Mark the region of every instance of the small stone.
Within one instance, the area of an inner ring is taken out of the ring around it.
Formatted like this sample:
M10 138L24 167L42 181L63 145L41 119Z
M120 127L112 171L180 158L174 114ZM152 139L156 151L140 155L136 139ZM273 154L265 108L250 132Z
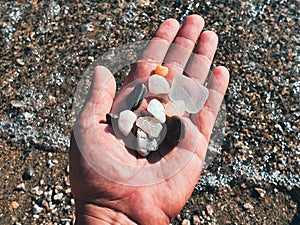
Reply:
M42 199L41 206L43 207L48 211L50 211L50 208L48 202L44 199L43 201Z
M55 165L50 158L47 163L48 167L51 168Z
M118 126L119 130L123 133L124 136L127 136L129 134L133 127L135 120L136 122L137 117L135 113L129 110L125 110L120 113L118 121Z
M244 208L250 210L254 209L253 205L249 203L245 203L243 206Z
M33 188L29 191L33 194L39 196L43 194L43 190L41 190L40 191L39 186L37 186Z
M206 208L207 214L210 216L212 216L213 212L214 212L213 207L211 205L207 205Z
M70 194L71 192L71 188L68 188L65 190L65 194Z
M63 193L59 193L55 195L54 194L53 199L55 201L61 201L63 197Z
M47 201L51 201L52 196L53 192L53 190L48 190L50 191L46 191L45 190L44 195L47 200Z
M15 201L13 201L8 205L8 209L11 211L18 208L19 207L19 203Z
M250 69L255 69L256 65L255 62L251 61L249 64Z
M200 219L198 215L193 215L193 224L196 225L200 224L201 220L200 222Z
M36 204L33 206L33 214L38 214L42 212L43 210L44 209Z
M181 215L179 214L177 214L176 218L181 221L182 221Z
M66 167L66 172L69 173L70 172L69 163Z
M56 190L60 191L64 189L63 188L61 185L56 185L55 187L55 191Z
M183 116L185 112L185 104L182 100L178 100L180 101L168 102L165 106L165 111L166 115L170 117L175 116Z
M12 100L10 103L13 107L18 108L22 108L27 106L20 101L16 100Z
M51 211L52 212L56 212L57 210L56 206L58 205L52 202L49 202L49 207Z
M184 75L179 74L174 77L169 95L170 100L172 101L176 101L180 100L184 101L185 105L185 110L190 113L198 113L203 107L208 97L209 93L208 89L199 83L188 77Z
M157 95L164 94L168 94L170 91L170 86L167 80L163 77L159 75L151 75L148 80L148 84L149 92L152 94Z
M64 181L66 186L70 186L70 183L69 176L64 176Z
M112 120L117 120L118 118L118 116L111 113L107 113L106 116L106 123L110 125L112 125Z
M143 149L141 150L152 151L156 151L158 148L159 147L157 142L155 138L151 137L141 129L139 127L137 130L137 136L138 150Z
M25 184L23 183L21 183L16 186L16 190L21 191L26 191Z
M257 191L261 198L264 198L266 193L266 191L264 189L260 188L255 188L256 192Z
M35 174L34 175L34 170L30 168L27 168L23 174L22 177L23 180L30 180Z
M244 183L242 183L241 186L243 189L246 189L247 187L248 186Z
M145 132L152 137L158 137L163 127L157 119L152 117L147 116L145 117L141 117L136 120L136 126L140 128Z
M126 103L128 107L132 110L135 110L139 108L143 101L147 92L147 88L145 84L139 83L141 84L136 85L134 89L132 91L128 96L126 100Z
M19 58L17 59L16 60L16 61L19 65L24 66L25 64L23 60Z
M165 110L162 104L156 99L152 99L149 103L148 107L147 108L148 112L150 112L155 118L159 120L159 122L164 123L165 123L166 119Z
M39 187L37 186L32 188L31 189L30 191L32 194L36 194L39 189Z
M52 210L51 208L51 214L56 214L58 210L57 208L53 208ZM55 205L52 206L55 207Z
M206 219L207 217L206 213L203 209L201 212L203 218Z
M182 225L190 225L190 221L186 219L185 218L182 222Z
M27 112L23 112L25 113L23 114L26 121L28 121L33 118L33 114Z
M157 65L155 69L155 74L157 74L161 76L166 76L167 75L169 70L168 67L163 66L161 65Z

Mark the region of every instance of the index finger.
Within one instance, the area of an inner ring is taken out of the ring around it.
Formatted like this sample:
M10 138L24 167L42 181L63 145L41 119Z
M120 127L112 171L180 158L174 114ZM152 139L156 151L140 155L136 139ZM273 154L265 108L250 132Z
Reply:
M151 40L138 61L134 65L125 81L124 85L129 83L136 79L144 77L150 76L152 71L154 70L157 65L162 64L163 61L171 43L172 43L178 31L180 26L178 21L174 19L168 19L162 23L158 29L155 35Z

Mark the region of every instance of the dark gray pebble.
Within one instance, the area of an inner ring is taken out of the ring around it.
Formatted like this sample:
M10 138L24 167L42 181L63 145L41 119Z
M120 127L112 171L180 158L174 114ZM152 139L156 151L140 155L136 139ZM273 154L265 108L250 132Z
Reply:
M128 96L126 100L126 103L128 107L132 110L135 110L139 108L143 100L144 99L147 92L147 88L146 85L142 84L139 84L135 86L135 87L132 91Z
M25 180L30 180L35 174L33 169L29 168L27 168L24 172L22 176L22 179Z

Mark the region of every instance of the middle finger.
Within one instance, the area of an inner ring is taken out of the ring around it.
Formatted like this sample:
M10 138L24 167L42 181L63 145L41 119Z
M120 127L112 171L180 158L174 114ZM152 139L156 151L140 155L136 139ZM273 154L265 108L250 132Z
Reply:
M204 21L202 17L198 15L191 15L186 18L175 39L170 47L166 56L164 60L164 64L163 65L169 67L169 72L166 78L172 80L175 74L182 74L186 64L192 52L202 30L204 25Z

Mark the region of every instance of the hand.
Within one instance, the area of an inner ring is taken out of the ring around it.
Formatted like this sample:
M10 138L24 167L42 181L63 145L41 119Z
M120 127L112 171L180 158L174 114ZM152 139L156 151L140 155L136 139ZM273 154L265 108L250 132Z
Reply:
M197 127L187 118L181 120L179 124L184 128L184 136L179 145L174 147L166 154L159 151L151 153L148 158L142 158L127 148L122 141L115 136L112 127L105 123L105 116L112 108L116 87L113 75L105 67L96 67L89 95L77 122L74 126L71 139L70 158L70 178L72 190L76 203L76 224L169 224L172 219L182 208L190 196L198 180L204 162L210 136L215 120L229 82L229 71L223 67L216 67L208 81L209 97L203 109L192 120L196 119L198 123ZM187 17L181 28L176 20L168 19L162 23L141 57L133 67L125 82L126 85L137 79L149 76L157 64L162 64L170 68L166 79L171 79L176 74L183 73L204 84L217 46L218 37L214 32L208 31L201 32L204 25L203 19L197 15L192 15ZM126 90L120 93L120 99L125 96ZM133 173L123 169L127 167L133 169ZM180 165L180 171L171 172ZM156 180L161 178L161 182L152 182ZM192 52L197 42L193 55ZM175 44L170 47L171 43Z

